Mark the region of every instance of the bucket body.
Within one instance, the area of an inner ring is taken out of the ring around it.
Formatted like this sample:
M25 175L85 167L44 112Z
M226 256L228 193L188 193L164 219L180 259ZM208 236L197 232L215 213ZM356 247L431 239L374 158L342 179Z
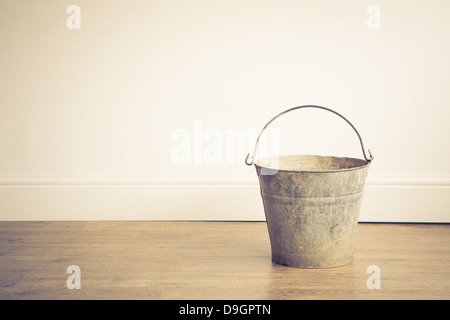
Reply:
M363 194L365 181L369 168L370 162L362 159L349 158L293 155L258 160L255 164L259 180L271 246L273 262L279 264L292 267L307 268L328 268L346 265L352 261L354 237L358 221Z

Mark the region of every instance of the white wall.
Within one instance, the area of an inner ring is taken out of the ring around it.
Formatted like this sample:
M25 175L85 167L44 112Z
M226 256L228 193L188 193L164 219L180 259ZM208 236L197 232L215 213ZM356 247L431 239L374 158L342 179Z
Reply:
M211 219L258 220L264 217L255 171L242 162L253 145L255 135L270 118L284 109L303 104L315 104L330 107L346 116L358 129L376 159L370 169L360 221L379 221L450 222L450 153L449 142L450 96L449 85L450 63L450 2L444 0L264 1L237 0L133 1L30 1L0 1L0 220L153 219ZM318 110L299 110L275 121L270 139L266 140L270 153L323 154L362 157L358 140L348 125L334 115ZM74 3L81 9L80 29L69 29L65 23L73 17L65 10ZM372 4L380 9L380 21L369 8ZM381 29L371 29L379 20ZM244 140L239 140L238 133L245 133Z

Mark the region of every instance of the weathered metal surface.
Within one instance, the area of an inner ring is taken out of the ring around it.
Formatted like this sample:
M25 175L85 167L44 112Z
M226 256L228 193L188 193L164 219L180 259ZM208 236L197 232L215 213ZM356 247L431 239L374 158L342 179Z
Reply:
M275 116L264 126L257 139L253 155L248 154L245 160L246 165L255 164L259 180L271 245L273 262L293 267L310 268L327 268L345 265L352 261L354 236L358 220L363 194L365 181L370 164L373 159L372 153L368 150L369 158L366 154L361 136L351 122L335 111L325 107L310 105L305 105L292 108L282 112ZM303 108L313 108L325 110L334 113L343 119L353 128L359 139L365 160L352 158L299 155L283 156L254 161L261 135L271 123L279 117L289 112Z
M257 161L255 165L259 179L271 245L273 262L293 267L310 268L327 268L341 266L351 262L353 251L353 240L359 216L365 181L369 166L369 162L360 159L313 156L282 156L276 159L264 159Z

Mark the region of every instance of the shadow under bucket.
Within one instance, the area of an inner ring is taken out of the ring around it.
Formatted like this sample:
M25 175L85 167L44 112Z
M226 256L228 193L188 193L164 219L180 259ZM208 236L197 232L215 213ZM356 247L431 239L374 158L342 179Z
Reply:
M261 131L260 136L270 123L283 114L293 110L308 107L328 110L340 116L352 126L360 139L365 160L359 159L327 156L303 155L290 155L263 159L256 161L255 165L259 180L271 246L273 262L291 267L308 268L328 268L346 265L352 261L354 237L358 221L363 195L365 181L370 164L373 158L370 152L370 158L366 157L361 139L359 134L350 122L341 115L330 109L317 106L302 106L290 109L274 117ZM246 161L248 165L253 165L253 158L248 155ZM258 136L254 154L256 153L259 140Z

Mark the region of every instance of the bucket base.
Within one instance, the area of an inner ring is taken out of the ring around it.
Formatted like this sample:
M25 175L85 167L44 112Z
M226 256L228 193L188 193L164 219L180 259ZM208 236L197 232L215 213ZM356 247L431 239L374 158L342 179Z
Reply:
M285 266L298 268L311 269L331 268L344 266L349 264L353 261L352 256L348 257L343 257L317 256L302 256L290 254L280 253L282 254L272 253L272 262Z

